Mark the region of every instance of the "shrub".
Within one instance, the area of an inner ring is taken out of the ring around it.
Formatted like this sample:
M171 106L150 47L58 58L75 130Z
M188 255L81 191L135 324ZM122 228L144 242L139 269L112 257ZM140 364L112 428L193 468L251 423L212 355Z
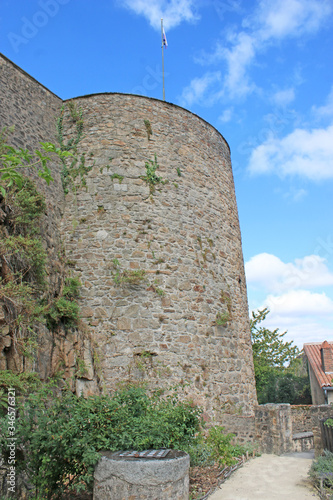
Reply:
M51 386L47 386L29 396L19 411L17 422L17 440L20 444L20 460L17 466L26 471L36 488L36 493L44 498L61 498L65 489L74 489L78 491L92 488L94 468L100 457L100 451L107 449L112 451L133 449L140 450L151 448L169 448L184 449L192 441L199 430L201 421L199 409L188 402L181 402L174 393L164 399L160 396L149 397L143 388L133 386L118 392L111 396L90 397L86 399L77 397L68 390L57 396ZM0 423L1 434L0 446L6 443L6 418L1 418Z
M233 433L224 434L224 427L216 426L210 429L208 434L207 441L208 445L210 445L212 449L212 455L215 460L220 466L225 465L229 466L235 463L235 447L230 443L235 436Z
M74 301L68 299L63 296L61 296L53 303L49 310L47 314L47 324L48 328L52 329L60 323L64 324L67 327L75 326L79 319L79 308L78 304Z
M324 450L324 454L318 458L313 462L309 471L309 475L315 484L321 489L322 485L326 489L330 490L331 495L333 492L333 453L327 450Z
M249 444L241 445L233 443L235 435L230 433L226 434L224 432L224 427L218 426L214 426L209 431L206 438L201 430L194 440L190 443L186 449L190 456L191 466L210 466L216 463L221 467L233 465L237 462L237 458L240 457L248 452L253 453L254 449L253 445Z

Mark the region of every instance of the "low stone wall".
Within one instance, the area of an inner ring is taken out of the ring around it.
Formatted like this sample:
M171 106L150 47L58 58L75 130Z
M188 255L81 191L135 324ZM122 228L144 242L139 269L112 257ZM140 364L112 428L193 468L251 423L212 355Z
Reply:
M225 428L225 432L232 432L235 436L237 442L241 444L251 442L255 443L256 438L255 433L255 416L246 416L234 414L224 414L222 417L222 421L221 425Z
M291 410L289 404L267 404L257 406L255 410L255 427L256 439L260 444L261 451L265 453L271 453L279 455L288 452L292 451L292 429Z
M303 432L301 433L293 434L292 440L293 446L293 451L296 452L302 452L309 451L314 449L314 437L312 432Z
M323 450L320 425L320 420L324 418L333 418L333 406L329 405L322 405L318 406L310 405L306 405L292 406L288 404L266 404L255 407L255 437L254 441L258 443L261 451L265 453L273 453L278 455L292 451L306 451L314 448L315 456L319 456Z
M312 412L313 412L312 408L315 408L311 405L291 405L291 412L292 424L293 434L312 431Z
M311 406L312 426L312 431L314 435L314 444L315 456L319 456L322 452L323 448L321 434L320 424L320 420L325 418L333 418L333 406L329 405L322 405L318 406Z

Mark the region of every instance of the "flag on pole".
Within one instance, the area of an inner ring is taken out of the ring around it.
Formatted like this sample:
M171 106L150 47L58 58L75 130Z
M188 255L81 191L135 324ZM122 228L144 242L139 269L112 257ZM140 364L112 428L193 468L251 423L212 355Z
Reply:
M167 40L164 28L163 29L163 38L162 36L163 40L163 44L167 49L168 45Z
M166 36L163 25L163 19L161 19L161 37L162 47L161 45L162 53L162 65L163 83L163 101L165 101L165 92L164 73L164 47L167 48L168 46Z

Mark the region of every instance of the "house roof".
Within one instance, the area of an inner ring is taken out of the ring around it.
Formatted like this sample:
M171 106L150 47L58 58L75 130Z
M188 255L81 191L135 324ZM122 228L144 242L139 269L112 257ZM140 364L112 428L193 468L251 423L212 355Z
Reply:
M333 375L333 342L323 341L325 342L309 343L304 344L303 348L306 356L311 367L318 382L321 387L333 387L332 381ZM323 350L325 362L325 367L323 364L322 350Z

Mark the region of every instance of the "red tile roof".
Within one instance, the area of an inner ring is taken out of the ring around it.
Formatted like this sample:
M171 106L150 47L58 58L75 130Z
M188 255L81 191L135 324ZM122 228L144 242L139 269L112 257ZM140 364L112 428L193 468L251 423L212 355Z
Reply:
M333 387L332 379L333 377L333 373L328 371L325 374L322 364L321 349L323 348L331 359L333 355L333 342L329 342L325 341L323 344L322 342L316 343L308 343L304 344L303 348L305 353L312 368L315 376L318 382L321 387ZM331 366L328 367L331 369Z

